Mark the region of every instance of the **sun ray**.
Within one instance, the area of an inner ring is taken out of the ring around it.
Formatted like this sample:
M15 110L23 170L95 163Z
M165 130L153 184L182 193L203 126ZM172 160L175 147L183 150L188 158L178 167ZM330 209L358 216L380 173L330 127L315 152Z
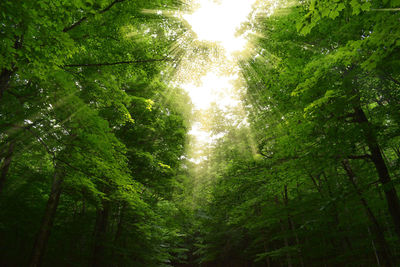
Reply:
M189 14L184 14L180 17L185 20L191 27L196 38L191 44L185 44L194 47L201 44L214 44L214 50L219 55L209 58L204 62L198 57L192 56L188 51L185 57L185 61L178 72L186 72L181 76L192 79L180 80L177 84L187 91L191 98L196 112L200 115L214 103L220 109L224 111L235 109L237 113L241 113L241 117L245 118L245 111L235 90L235 86L240 86L239 78L240 80L239 67L236 58L237 54L245 55L244 50L249 47L247 43L247 39L242 35L238 35L237 32L252 12L253 5L257 0L198 0L196 3L198 8ZM193 161L198 163L202 155L199 151L204 150L206 146L212 143L223 135L212 135L201 122L202 118L197 118L192 126L190 133L195 140L192 149L194 151ZM171 51L175 52L176 47L172 47ZM248 143L254 143L251 139ZM207 62L208 66L203 66Z

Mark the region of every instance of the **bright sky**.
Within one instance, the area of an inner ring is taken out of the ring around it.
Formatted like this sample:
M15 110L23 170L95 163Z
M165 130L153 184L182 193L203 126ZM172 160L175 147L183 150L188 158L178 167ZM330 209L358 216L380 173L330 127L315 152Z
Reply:
M236 37L235 33L241 23L245 21L251 10L253 4L256 0L197 0L201 7L193 13L183 15L183 17L191 25L193 30L197 35L199 40L214 41L218 42L225 48L228 58L231 58L233 52L243 50L247 41L242 37ZM232 82L238 78L237 75L227 76L221 76L211 71L201 78L202 83L200 86L190 83L181 85L189 94L196 109L207 109L212 102L216 102L219 107L239 105L239 101L234 95ZM210 133L200 130L201 126L197 121L192 127L190 134L194 135L199 142L206 143L211 142Z
M238 104L238 99L235 98L232 91L232 82L237 79L237 75L229 76L220 76L213 72L209 72L201 78L201 85L199 86L192 84L184 84L184 87L188 92L191 98L195 105L195 109L207 109L212 102L216 102L221 108L225 106L234 106Z
M212 0L199 0L201 7L192 14L188 14L183 16L190 24L200 40L216 41L221 42L221 45L226 49L228 53L243 49L246 43L245 39L241 37L235 37L235 33L240 24L245 21L248 14L250 13L252 5L256 0L221 0L217 2Z

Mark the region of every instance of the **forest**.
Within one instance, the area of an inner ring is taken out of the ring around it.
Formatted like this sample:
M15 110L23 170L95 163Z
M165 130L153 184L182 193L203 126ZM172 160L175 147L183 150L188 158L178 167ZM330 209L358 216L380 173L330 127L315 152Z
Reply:
M239 267L262 266L270 267L347 266L400 266L400 51L400 0L255 0L251 13L238 31L249 39L248 50L235 55L240 77L234 88L242 106L224 109L214 103L206 110L196 110L188 93L179 85L180 81L197 77L218 60L226 60L214 43L198 41L189 24L178 15L192 10L195 0L1 0L0 9L0 267L27 266L116 266L151 267L166 266ZM194 152L195 138L188 133L197 119L212 135L212 143Z

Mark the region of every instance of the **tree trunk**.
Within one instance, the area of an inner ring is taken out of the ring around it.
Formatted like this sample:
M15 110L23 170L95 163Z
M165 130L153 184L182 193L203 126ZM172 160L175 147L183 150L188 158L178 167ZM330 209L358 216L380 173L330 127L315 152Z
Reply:
M86 213L86 206L85 195L82 200L82 205L81 207L80 216L84 216Z
M291 216L289 210L287 216L289 228L292 232L294 235L296 244L298 248L300 264L302 266L304 266L303 260L303 256L300 245L300 241L296 232L296 230ZM284 188L284 203L286 207L287 209L288 207L288 198L287 185L285 185Z
M6 179L10 165L12 160L14 149L15 144L14 141L11 141L6 155L5 156L4 161L1 168L0 181L0 193L2 192Z
M11 79L13 74L17 71L17 68L13 63L10 69L3 68L1 71L0 76L0 100L1 102L4 93L9 87L9 83ZM18 50L19 49L22 47L23 41L23 36L22 34L19 38L18 36L14 43L14 49Z
M123 221L125 212L126 204L124 201L119 209L117 228L114 238L114 242L117 243L119 242L122 235Z
M287 232L286 228L282 219L279 219L279 222L280 226L283 236L284 245L287 249L289 246L289 242L288 238L285 233ZM286 255L287 266L290 267L292 267L292 261L291 256L289 252L287 252ZM278 207L280 204L279 197L277 196L275 196L275 202Z
M289 240L286 234L291 229L286 229L284 222L282 219L279 219L281 230L283 234L284 240L283 239L286 250L287 249L290 247ZM286 254L287 265L288 267L292 267L292 259L290 254L288 250ZM279 205L279 201L277 197L275 201L277 205ZM285 195L283 195L283 202L285 202ZM286 191L286 184L284 188ZM285 194L285 192L282 193ZM285 206L285 203L284 204Z
M375 239L377 246L376 253L379 259L377 263L382 262L384 267L388 267L393 266L391 253L390 252L390 248L385 239L383 231L377 219L362 194L362 192L357 186L355 179L355 175L348 161L349 160L343 160L342 165L346 172L351 183L356 191L357 194L369 220L372 225L372 231L374 240Z
M3 69L1 72L0 77L0 100L2 99L4 92L8 89L9 85L9 83L14 72L14 70Z
M29 265L31 267L36 267L41 266L46 247L50 234L52 228L62 189L63 180L63 176L57 166L55 168L52 184L50 195L47 203L43 219L38 233L34 245L32 254Z
M266 256L266 265L267 267L271 267L270 256ZM268 251L269 251L267 247L265 240L263 243L264 245L264 250L266 254Z
M325 173L321 173L321 174L315 177L310 173L308 174L321 197L321 199L325 199L326 198L325 194L322 190L321 181L320 176L324 175L325 184L326 182L327 193L326 193L328 197L332 199L334 197L328 181L327 177ZM334 201L332 204L332 208L329 210L333 218L333 222L332 223L331 222L329 227L333 229L337 229L341 232L345 232L346 230L341 227L337 205ZM343 243L341 240L340 242L345 244L340 244L338 245L334 238L330 237L328 238L333 247L339 249L343 251L342 253L345 253L348 249L353 250L350 240L347 235L344 235L343 239ZM318 179L318 184L317 182Z
M102 207L97 209L97 214L95 227L94 238L94 248L93 253L92 262L91 266L96 267L101 266L105 266L105 264L102 260L104 255L107 229L109 216L110 212L110 203L106 200L102 200Z
M380 258L378 254L378 252L375 245L374 238L371 233L370 227L368 225L367 228L369 235L371 238L371 244L374 252L375 258L377 262L377 266L381 266L380 262Z
M285 233L286 231L284 224L284 223L280 218L280 223L281 231L283 232L284 236L284 244L286 248L289 248L289 242L288 238ZM286 255L287 265L288 267L292 267L292 261L291 256L289 252L287 252Z
M394 224L395 230L400 240L400 204L396 189L393 184L387 167L382 155L382 153L375 135L374 135L372 127L369 122L364 112L360 106L354 105L355 115L358 121L362 124L362 128L364 132L366 142L371 154L372 163L373 162L378 173L380 183L382 183L385 194L390 215L391 215Z

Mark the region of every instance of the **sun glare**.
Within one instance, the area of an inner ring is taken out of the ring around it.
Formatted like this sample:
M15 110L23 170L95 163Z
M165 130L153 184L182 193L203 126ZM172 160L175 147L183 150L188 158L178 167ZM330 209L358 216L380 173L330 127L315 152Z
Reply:
M241 37L236 37L235 33L240 24L244 21L251 10L252 5L256 0L223 0L218 2L210 0L204 0L200 2L201 7L192 14L187 14L183 16L190 24L200 40L215 41L220 42L222 46L226 49L228 53L243 49L246 43L245 39Z
M230 57L233 52L243 50L247 42L244 38L235 34L241 23L245 21L251 10L252 6L256 0L199 0L200 7L191 14L186 14L182 16L188 22L200 40L214 41L219 42L221 46L225 49L227 56ZM205 109L209 106L211 102L215 102L220 105L236 105L238 101L230 96L232 85L231 80L238 78L234 76L222 76L211 71L201 78L202 86L197 86L191 83L181 85L185 90L189 92L196 109Z
M223 64L235 64L233 58L234 52L241 51L245 48L247 41L244 37L236 35L236 31L245 20L251 11L253 3L257 0L198 0L199 8L192 13L183 15L183 18L190 24L198 39L200 40L218 42L225 50L226 56L230 61ZM181 85L189 94L196 110L205 110L210 107L211 103L215 102L219 108L224 109L227 107L236 107L240 106L240 100L234 95L233 82L238 79L237 75L224 76L210 70L206 75L201 78L201 84L189 83ZM210 133L202 130L200 122L194 122L190 134L194 136L199 143L197 150L205 144L211 143L215 137L212 137Z
M237 78L236 75L232 76L219 76L213 72L209 72L208 74L202 77L200 86L192 84L187 84L184 86L192 100L196 109L205 109L209 108L211 103L215 102L221 108L230 106L234 106L238 104L239 100L233 97L232 86L232 81Z

